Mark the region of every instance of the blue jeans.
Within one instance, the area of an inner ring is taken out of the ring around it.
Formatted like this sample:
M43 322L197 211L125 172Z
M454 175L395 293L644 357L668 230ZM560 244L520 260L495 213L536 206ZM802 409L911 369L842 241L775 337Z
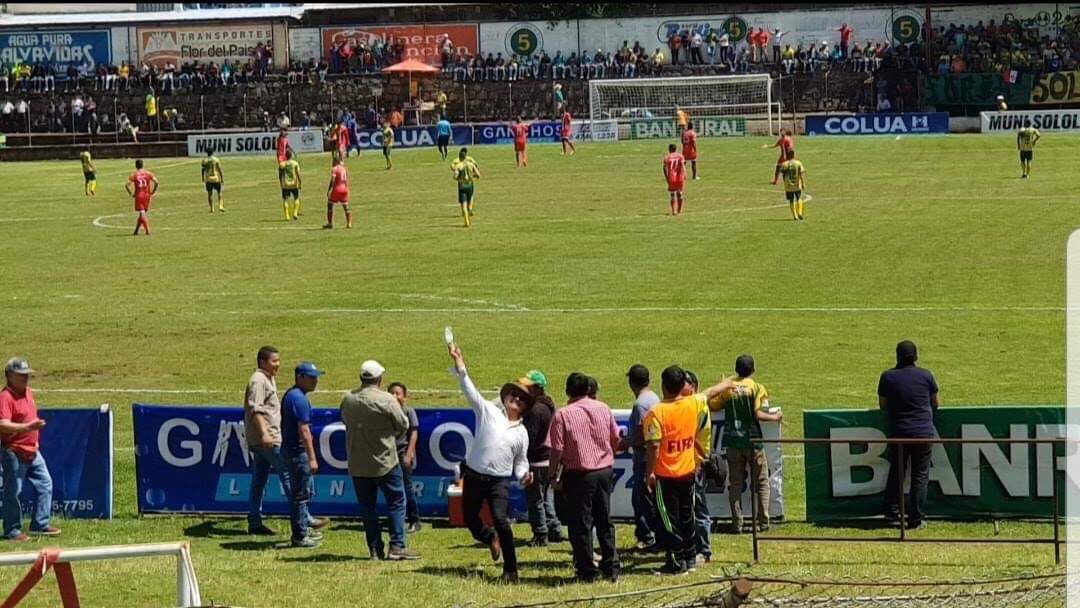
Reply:
M556 514L554 500L554 493L550 489L549 467L545 466L539 467L534 466L530 469L534 477L534 482L525 488L528 516L533 535L539 537L562 536L562 526Z
M695 476L694 498L695 544L697 552L709 558L712 554L710 533L712 521L706 498L707 481L703 470L699 470Z
M249 446L249 450L252 456L252 472L249 498L248 529L263 526L261 510L265 489L269 475L271 469L278 474L285 497L291 496L291 486L289 477L288 466L281 453L280 446L265 448L254 446Z
M384 547L377 510L378 492L381 491L388 506L390 527L390 549L405 549L405 521L406 499L401 468L398 464L382 477L353 477L354 487L364 525L367 543L372 556L379 557L384 555Z
M290 495L290 507L291 541L300 541L308 535L311 518L308 505L312 497L313 478L306 453L303 452L286 457L292 491Z
M29 482L35 494L35 504L31 517L30 531L43 531L49 527L52 502L52 480L43 457L38 451L31 462L21 461L12 450L6 449L2 450L3 484L3 514L4 536L10 539L21 534L21 506L18 498L25 480Z
M632 475L632 492L631 501L634 515L635 531L635 536L638 541L648 544L654 544L656 540L654 532L656 519L654 515L655 511L655 506L645 485L646 465L645 461L639 462L635 460L633 464Z

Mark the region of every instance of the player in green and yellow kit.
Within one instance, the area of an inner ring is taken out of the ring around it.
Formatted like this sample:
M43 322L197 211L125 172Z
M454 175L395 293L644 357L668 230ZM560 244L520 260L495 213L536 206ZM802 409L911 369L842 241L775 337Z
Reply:
M219 159L215 156L212 148L207 151L207 156L202 162L202 179L205 185L210 212L214 213L213 198L213 193L216 192L218 197L218 211L224 212L222 193L223 179L223 174Z
M299 219L301 205L300 192L302 185L300 166L294 155L292 149L288 149L286 153L287 160L281 165L280 180L282 202L286 220L295 221Z
M382 149L386 164L386 170L390 170L392 167L391 153L394 142L394 132L389 121L386 121L382 130Z
M84 175L84 194L87 196L96 196L96 172L95 167L91 159L91 153L87 150L80 152L80 158Z
M478 166L475 160L467 154L467 148L463 147L459 152L458 159L451 162L451 169L458 186L458 198L465 227L470 227L473 213L474 183L480 176Z
M1041 138L1041 135L1038 130L1031 126L1025 126L1018 130L1017 135L1017 147L1019 151L1020 162L1022 169L1022 178L1027 178L1029 177L1034 147Z
M787 160L780 165L780 173L783 179L786 195L793 217L797 221L805 220L803 194L805 169L800 161L796 160L794 150L789 150L786 154Z

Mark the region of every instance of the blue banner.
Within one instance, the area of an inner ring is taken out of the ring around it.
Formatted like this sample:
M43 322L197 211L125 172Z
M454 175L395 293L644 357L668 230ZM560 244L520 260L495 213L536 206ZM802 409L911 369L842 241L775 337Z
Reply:
M436 147L437 142L437 129L433 126L428 127L404 126L394 130L394 148ZM358 129L356 133L360 148L366 150L382 149L383 139L381 129ZM467 126L454 126L450 145L459 146L473 144L472 128Z
M46 63L50 64L58 74L63 73L69 64L73 64L77 67L85 66L92 70L99 64L111 65L110 30L85 30L79 31L61 30L59 31L28 31L0 32L0 62L7 66L17 63L35 64Z
M499 123L495 124L482 124L474 125L474 144L508 144L513 142L513 135L510 129L512 123ZM561 139L561 122L555 121L535 121L529 124L529 141L543 143L559 143Z
M68 518L85 518L112 519L112 490L113 472L112 449L112 411L103 409L41 409L38 416L47 423L40 433L40 451L46 462L53 484L52 513ZM20 498L24 513L32 510L34 495L29 483L24 483Z
M949 132L949 115L943 112L933 113L872 114L840 115L817 115L807 116L805 120L805 130L807 135L892 135L915 134L941 134Z
M167 406L133 404L138 504L140 513L246 513L250 478L250 459L244 438L242 407ZM417 447L417 462L411 478L420 513L426 517L445 517L448 513L447 490L457 478L457 468L472 441L475 417L470 408L416 408L420 428ZM316 515L358 516L352 480L347 472L345 432L337 409L315 408L312 417L312 434L319 466L311 508ZM617 517L631 517L631 458L626 453L617 455L613 469L615 483L612 498L612 514ZM767 447L773 487L772 516L783 517L782 464L778 443ZM288 513L288 501L273 474L264 497L264 512L281 515ZM710 488L707 495L713 517L729 516L726 488ZM511 486L511 512L520 519L525 520L524 492L516 482ZM715 413L714 446L719 450L723 426L723 413ZM614 410L618 424L625 430L629 410ZM772 423L764 425L767 436L779 437L779 425ZM744 508L749 509L749 496L743 495Z

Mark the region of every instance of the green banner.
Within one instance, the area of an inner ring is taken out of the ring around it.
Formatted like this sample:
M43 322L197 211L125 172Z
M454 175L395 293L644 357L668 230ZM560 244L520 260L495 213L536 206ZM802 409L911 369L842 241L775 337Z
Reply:
M1055 471L1065 471L1065 445L975 443L934 446L926 511L929 516L960 518L1005 517L1051 517ZM877 516L882 514L885 488L889 470L885 443L862 444L807 444L805 454L807 519L812 522ZM940 437L971 439L1003 438L1022 439L1065 437L1065 408L1055 407L949 407L938 410L935 422ZM879 410L820 410L804 412L805 438L860 439L885 439L885 419ZM1065 476L1057 475L1059 504L1064 514Z
M742 117L690 117L698 137L746 136L746 120ZM630 139L679 139L680 136L674 118L660 118L656 119L638 119L630 122Z
M1008 105L1013 106L1025 105L1029 103L1032 87L1032 75L1018 76L1017 81L1007 85L1001 73L967 73L965 74L933 75L924 77L923 103L929 105L957 105L996 106L996 96L1003 95Z

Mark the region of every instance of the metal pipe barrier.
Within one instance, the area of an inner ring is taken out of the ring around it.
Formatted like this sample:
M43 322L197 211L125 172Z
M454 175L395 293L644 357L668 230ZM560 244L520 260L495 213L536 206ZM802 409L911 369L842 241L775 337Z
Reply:
M904 490L907 473L904 446L914 444L1052 444L1066 444L1067 438L987 439L936 438L883 438L861 439L803 438L755 439L754 444L770 443L807 445L815 444L888 444L897 446L897 463L900 468L898 476L899 530L898 537L887 536L858 538L802 536L760 535L758 528L758 503L755 490L750 492L751 499L753 560L759 562L761 542L884 542L950 544L1053 544L1055 564L1061 565L1061 545L1065 543L1060 536L1060 514L1058 484L1058 473L1056 466L1052 466L1052 519L1053 533L1051 538L1016 538L1004 539L982 538L908 538L905 519L906 497ZM756 479L754 459L750 459L751 480Z

